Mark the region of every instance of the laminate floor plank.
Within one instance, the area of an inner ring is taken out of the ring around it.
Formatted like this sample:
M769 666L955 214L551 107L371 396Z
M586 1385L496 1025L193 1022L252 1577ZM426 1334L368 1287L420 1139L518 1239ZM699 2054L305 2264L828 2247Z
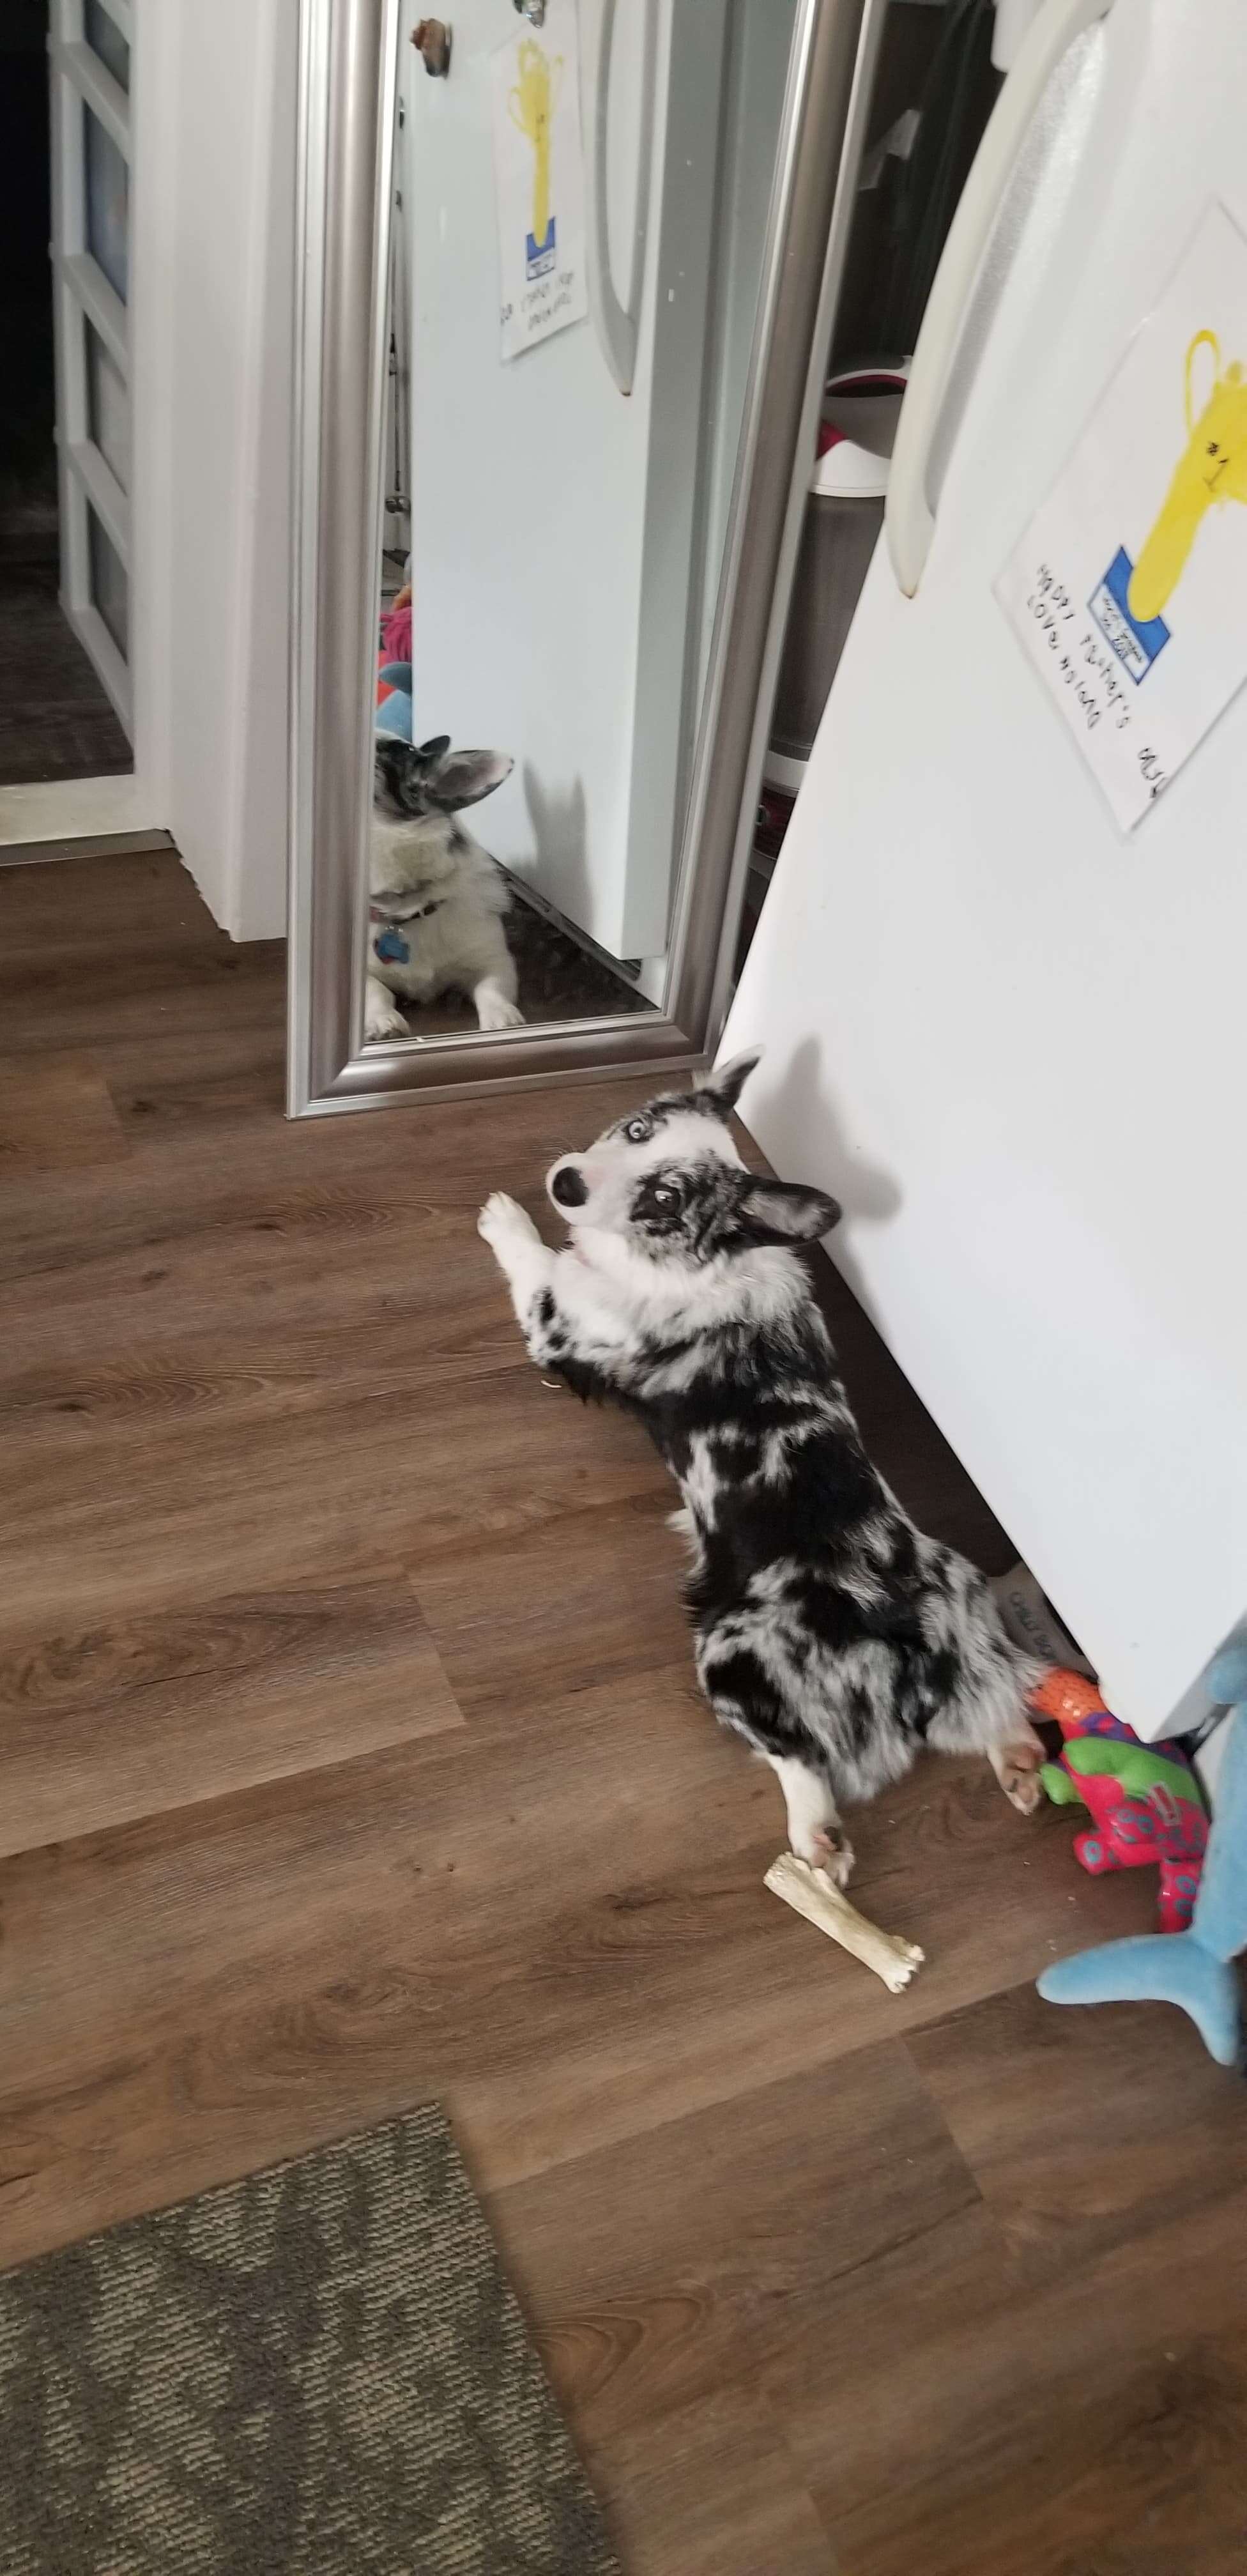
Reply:
M212 1053L238 1035L262 1033L279 1041L282 1034L273 1006L284 984L284 943L259 942L238 946L217 932L207 946L196 922L187 934L155 935L127 954L123 972L98 968L100 925L95 921L92 940L60 942L32 953L16 941L0 957L0 1058L29 1057L34 1063L49 1055L82 1046L132 1053L176 1039L198 1039L201 1052ZM101 894L125 862L102 855L79 866L94 869ZM162 856L154 852L142 864L159 868ZM67 876L77 873L73 862L61 863Z
M641 2424L599 2447L581 2435L581 2445L593 2483L608 2511L628 2576L773 2576L840 2576L841 2563L832 2553L824 2524L782 2438L763 2420L752 2392L734 2384L721 2387L712 2397Z
M0 2137L42 2089L54 2160L81 2152L73 2105L84 2080L115 2091L119 2164L91 2155L92 2223L143 2204L150 2126L180 2192L203 2178L194 2109L161 2132L166 2081L188 2039L199 2064L254 2055L256 2079L218 2178L295 2148L319 2099L332 2135L348 2101L362 2120L440 2092L461 2124L481 2181L493 2189L622 2145L671 2120L747 2100L755 2088L845 2060L921 2018L923 1980L897 1999L763 1891L762 1874L779 1841L774 1782L708 1721L681 1671L634 1678L337 1762L327 1720L321 1768L196 1802L197 1771L166 1747L166 1809L139 1822L11 1858L0 1874L4 1972L0 2018ZM979 1904L945 1910L928 1973L946 2005L991 1988L1002 1972L1001 1936L983 1932L983 1861L998 1849L995 1787L947 1765L952 1828L936 1824L918 1781L892 1794L924 1832L899 1830L900 1857L862 1866L861 1902L883 1920L910 1921L892 1905L908 1869L913 1904L936 1868L975 1887ZM1046 1916L1073 1945L1093 1928L1069 1917L1055 1842ZM1013 1965L1019 1968L1044 1917L1037 1904L1015 1922ZM28 2194L35 2225L66 2187L56 2169Z
M830 2300L819 2337L792 2335L763 2370L763 2383L852 2576L898 2576L920 2564L926 2576L1168 2576L1247 2533L1247 2394L1243 2326L1247 2296L1247 2194L1233 2189L1070 2268L1055 2264L1046 2282L1012 2259L988 2213L965 2214L868 2264Z
M911 2232L916 2203L930 2227L978 2203L973 2180L899 2041L884 2040L854 2056L850 2083L838 2061L751 2090L744 2102L716 2105L512 2186L491 2199L491 2212L531 2315L536 2319L555 2384L585 2441L597 2447L709 2396L728 2379L757 2387L759 2368L777 2341L800 2336L807 2351L835 2300L836 2286Z
M237 1380L220 1414L188 1392L169 1417L158 1403L139 1438L123 1417L93 1437L88 1416L66 1415L64 1440L31 1446L19 1482L0 1492L0 1540L8 1586L7 1630L20 1636L63 1625L65 1599L72 1597L84 1625L116 1615L203 1604L250 1584L265 1588L350 1573L446 1548L472 1548L485 1537L653 1490L653 1466L636 1427L619 1418L607 1425L544 1396L504 1405L490 1376L412 1392L420 1433L398 1420L392 1383L371 1394L282 1406L257 1423L245 1345L239 1343Z
M1188 2211L1237 2187L1247 2193L1247 2093L1210 2060L1185 2014L1148 2005L1053 2010L1028 1983L978 2001L913 2033L910 2045L919 2068L1016 2257L1025 2257L1038 2277L1082 2263L1108 2247L1167 2222L1178 2205ZM1147 2083L1136 2082L1146 2052ZM1128 2122L1121 2117L1127 2099L1134 2105ZM1154 1896L1149 1872L1138 1875Z
M688 1626L680 1603L683 1555L669 1525L672 1491L654 1493L648 1474L640 1490L605 1508L560 1514L559 1543L552 1548L547 1521L512 1527L500 1538L482 1537L470 1552L432 1542L419 1547L411 1581L461 1706L470 1717L495 1708L520 1725L550 1698L677 1662L688 1650ZM565 1424L571 1444L579 1430L577 1400L557 1390L544 1390L556 1447Z
M613 2094L618 2129L653 2118L654 2104L627 2071L634 2058L672 2111L688 2102L685 2056L714 2000L749 1970L758 1927L773 1936L770 1901L759 1897L755 1782L696 1721L671 1728L681 1683L661 1694L648 1676L633 1711L605 1692L595 1716L578 1698L485 1748L486 1771L451 1732L14 1858L0 1869L3 1932L0 2028L0 2153L23 2183L0 2202L0 2248L13 2254L147 2205L157 2174L168 2198L436 2093L448 2101L482 2181L514 2169L517 2151L507 2091L544 2065L551 2088L582 2055L589 2065L584 2118L598 2132L602 2085ZM756 2045L794 2057L809 2021L807 1979L783 1944L751 2007ZM687 1884L686 1815L703 1814L710 1852L700 1880ZM692 2081L731 2091L734 2075L703 2048ZM575 2154L577 2135L563 2099L551 2124L558 2152ZM662 1762L669 1798L644 1797L640 1775ZM487 2072L492 2103L473 2095Z
M270 973L276 943L235 944L215 925L188 871L174 852L148 849L81 856L72 852L47 863L0 871L3 972L19 964L35 974L44 961L64 960L79 970L83 1010L89 1014L97 995L126 987L149 957L181 956L199 976L210 976L216 959L233 953L238 974ZM32 1018L38 1023L43 986L34 984Z
M514 1094L459 1107L433 1104L410 1119L399 1113L288 1124L281 1114L280 1090L265 1078L261 1098L248 1101L243 1115L206 1117L188 1132L157 1119L129 1125L130 1171L116 1191L84 1174L85 1195L53 1178L6 1184L0 1280L90 1269L99 1255L258 1226L283 1236L282 1287L292 1286L289 1237L358 1227L382 1234L415 1216L428 1218L431 1249L452 1225L465 1229L475 1246L474 1223L484 1196L505 1181L551 1227L540 1174L571 1142L645 1097L644 1082L586 1087L578 1120L565 1091L532 1094L521 1119ZM39 1068L29 1067L25 1076L36 1099ZM5 877L0 870L0 928ZM163 1041L153 1036L153 1064ZM40 871L12 870L13 879Z
M100 1067L89 1055L63 1053L36 1065L0 1059L0 1224L5 1190L13 1177L40 1182L53 1173L60 1175L111 1165L129 1153L122 1120Z
M4 1792L0 1815L0 1853L37 1849L281 1777L295 1775L464 1723L439 1658L401 1571L394 1569L373 1578L269 1594L244 1592L198 1611L122 1621L47 1638L38 1649L0 1654L0 1715Z

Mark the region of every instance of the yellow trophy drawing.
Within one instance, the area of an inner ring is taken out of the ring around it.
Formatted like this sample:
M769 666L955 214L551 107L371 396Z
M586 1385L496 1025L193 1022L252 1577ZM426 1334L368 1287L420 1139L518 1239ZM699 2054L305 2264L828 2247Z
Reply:
M512 122L529 143L533 153L532 225L526 247L528 275L538 275L555 263L555 226L550 210L551 129L562 66L561 56L551 63L543 48L535 40L523 39L518 46L518 82L507 98Z
M1188 441L1154 525L1141 550L1127 590L1130 617L1142 625L1162 615L1185 569L1197 532L1208 509L1229 500L1247 503L1247 390L1241 364L1234 360L1222 374L1219 341L1211 330L1202 330L1192 339L1185 359L1185 405ZM1194 414L1193 371L1196 354L1204 346L1213 353L1213 388L1199 416Z

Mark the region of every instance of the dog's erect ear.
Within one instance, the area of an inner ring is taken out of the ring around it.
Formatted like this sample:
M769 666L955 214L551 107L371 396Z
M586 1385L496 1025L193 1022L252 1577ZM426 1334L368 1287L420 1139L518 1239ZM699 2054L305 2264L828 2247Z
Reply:
M760 1059L761 1048L754 1048L741 1054L698 1081L696 1088L697 1097L707 1108L712 1108L726 1120L735 1109L745 1084Z
M515 766L512 756L489 750L467 750L451 753L447 751L435 761L424 782L424 791L429 804L450 813L481 800L502 784Z
M819 1240L837 1224L842 1212L838 1203L825 1193L804 1185L743 1175L737 1193L737 1218L749 1240L759 1245L780 1245Z
M424 767L430 767L442 760L450 748L451 737L446 734L429 739L415 748L415 757Z

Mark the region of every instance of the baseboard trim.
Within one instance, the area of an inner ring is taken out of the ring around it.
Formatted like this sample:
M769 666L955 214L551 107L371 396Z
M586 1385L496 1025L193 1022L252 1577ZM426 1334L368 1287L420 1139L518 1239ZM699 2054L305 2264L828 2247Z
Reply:
M175 847L172 836L163 829L150 828L138 831L80 835L0 845L0 866L42 863L75 858L121 856L171 850Z

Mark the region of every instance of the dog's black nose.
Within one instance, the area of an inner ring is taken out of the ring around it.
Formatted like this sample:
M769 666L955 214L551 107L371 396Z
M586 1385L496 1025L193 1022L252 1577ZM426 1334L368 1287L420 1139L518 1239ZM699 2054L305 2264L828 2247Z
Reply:
M586 1202L588 1194L587 1187L581 1174L573 1165L565 1164L555 1171L550 1182L551 1196L561 1206L569 1208L581 1206Z

